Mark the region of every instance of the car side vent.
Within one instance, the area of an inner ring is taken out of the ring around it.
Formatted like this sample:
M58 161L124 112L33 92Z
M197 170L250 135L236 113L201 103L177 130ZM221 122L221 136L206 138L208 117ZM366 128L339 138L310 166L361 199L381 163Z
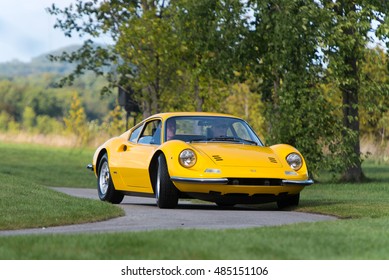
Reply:
M275 158L271 157L268 158L271 163L277 163L277 160Z
M221 156L217 155L213 155L212 157L213 157L215 161L223 161L223 158Z

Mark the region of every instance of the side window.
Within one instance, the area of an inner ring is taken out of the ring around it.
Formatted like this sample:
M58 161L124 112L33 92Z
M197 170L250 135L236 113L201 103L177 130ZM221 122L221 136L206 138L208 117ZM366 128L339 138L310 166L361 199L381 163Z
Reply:
M130 137L129 141L135 143L136 143L136 141L140 133L143 126L140 126L134 130L130 136Z
M147 123L141 135L140 136L138 143L145 144L160 144L161 142L161 121L159 120L155 120Z

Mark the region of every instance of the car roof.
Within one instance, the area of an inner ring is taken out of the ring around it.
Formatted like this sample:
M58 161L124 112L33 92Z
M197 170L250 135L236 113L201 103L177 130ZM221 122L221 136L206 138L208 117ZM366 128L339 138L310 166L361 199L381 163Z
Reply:
M240 119L241 118L232 115L219 113L203 112L165 112L167 113L163 113L155 114L151 116L144 120L146 120L156 118L160 118L163 120L165 120L171 117L184 116L205 116L212 117L210 116L221 117L229 117L236 118Z

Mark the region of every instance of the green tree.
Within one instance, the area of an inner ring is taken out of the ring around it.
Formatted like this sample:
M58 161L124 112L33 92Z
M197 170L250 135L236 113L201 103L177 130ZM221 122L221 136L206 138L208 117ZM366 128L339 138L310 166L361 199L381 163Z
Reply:
M343 142L346 143L343 155L345 162L345 166L343 177L344 181L361 181L365 177L362 170L360 152L360 118L359 114L361 106L361 67L364 63L368 42L375 40L372 36L374 33L382 39L389 39L389 33L384 31L389 31L388 19L389 5L387 1L373 0L361 0L357 1L347 0L338 1L328 0L318 1L326 12L327 20L323 21L320 28L323 30L323 51L328 61L328 67L326 73L326 79L338 88L342 95L343 125ZM377 22L378 27L373 29L373 21Z
M109 113L107 121L107 131L111 137L114 136L119 135L124 132L126 128L126 124L125 119L123 116L123 111L119 105L118 105Z
M36 129L37 133L46 134L44 135L51 134L61 134L63 130L63 123L57 120L46 115L38 115L36 118Z
M22 119L23 117L23 120L22 125L24 130L29 131L31 132L35 126L36 122L36 114L33 108L32 107L26 106L24 109Z
M174 83L177 79L177 53L179 47L177 34L173 33L168 1L139 1L139 11L128 9L131 15L127 20L127 24L122 24L118 28L120 35L115 46L115 50L125 62L119 67L123 74L130 78L128 83L121 81L120 84L124 84L126 88L130 88L138 94L136 97L142 108L144 117L161 111L165 106L165 100L170 98L174 99L175 94ZM164 97L168 94L168 98Z
M166 23L170 19L164 16L169 1L152 1L144 0L136 1L114 0L101 2L96 0L85 2L79 0L62 10L54 5L47 10L58 18L55 28L60 28L69 37L74 33L88 38L80 49L69 53L65 52L60 55L50 57L54 61L77 62L77 67L71 74L62 80L61 85L74 82L75 78L88 70L107 78L108 85L102 89L102 93L111 92L113 88L121 87L126 90L130 90L135 93L134 97L142 107L144 117L160 110L160 101L168 85L173 85L175 70L169 65L176 60L170 59L172 54L176 49L174 38L166 35L170 33L171 27ZM109 36L114 43L109 46L95 45L93 39L100 36Z
M362 101L370 99L362 71L365 64L367 45L372 39L371 34L375 33L381 40L388 39L388 2L381 0L270 0L226 1L186 0L166 1L136 0L84 1L79 0L62 10L53 5L48 11L58 19L56 26L68 36L76 34L86 38L83 46L78 50L51 57L55 61L77 62L76 69L63 81L74 82L76 76L90 70L107 78L108 84L103 93L117 87L133 91L145 115L165 110L219 110L226 107L222 104L229 95L227 88L232 84L250 83L250 91L259 93L265 107L267 143L284 142L294 145L304 153L311 170L316 171L324 168L343 171L345 180L358 181L363 179L359 144ZM98 36L108 36L112 41L112 45L104 46L92 43ZM376 105L370 105L367 111L376 110ZM379 94L378 99L382 100L383 95Z
M191 109L196 111L221 110L219 105L226 96L223 89L229 83L237 79L234 73L242 72L245 64L242 45L244 41L244 37L248 33L246 20L242 15L246 12L245 7L240 1L233 0L226 1L210 0L184 0L176 1L172 9L174 12L174 30L179 34L180 48L179 54L183 63L181 63L179 70L183 73L182 77L187 91L190 92L190 99L194 107Z
M11 121L11 117L7 112L3 111L1 111L0 116L0 131L7 131L8 127L8 123Z
M321 87L321 75L323 67L323 62L318 46L318 39L322 35L318 26L323 18L323 11L318 3L310 0L298 1L275 0L269 1L249 1L252 6L254 19L249 38L249 44L253 63L250 67L254 72L253 76L257 79L257 89L260 93L265 106L267 129L265 135L267 143L288 143L298 148L305 156L311 171L315 173L324 166L328 169L335 169L333 160L329 160L323 148L325 146L331 146L332 154L336 154L338 146L333 144L339 142L337 132L339 128L333 115L333 104L328 101Z
M77 136L79 144L86 144L89 139L89 131L87 128L87 123L85 111L78 93L73 93L71 105L67 115L64 118L65 126L68 132L73 134Z
M264 137L265 127L265 118L264 114L265 110L264 105L260 98L258 98L258 94L251 91L250 88L250 81L246 81L246 83L239 83L235 84L229 88L229 94L222 106L222 111L231 114L235 115L240 116L246 120L252 127L256 131L259 136Z
M256 0L248 2L252 8L255 18L249 46L254 46L250 55L255 57L255 61L260 63L251 66L257 74L260 85L259 89L266 104L270 141L291 143L302 150L306 156L311 169L315 171L324 166L334 170L344 170L343 179L349 181L362 181L364 176L361 168L359 118L361 79L361 69L372 31L383 38L387 38L387 21L388 5L386 1L320 1ZM378 28L373 31L373 19L379 23ZM340 114L341 122L337 119Z
M134 1L114 0L101 2L96 0L85 3L78 1L62 10L54 5L48 10L58 19L56 27L61 29L68 37L75 33L92 39L104 34L110 36L113 42L112 46L95 46L92 40L86 40L81 48L73 52L51 57L53 61L77 62L78 64L74 72L62 81L72 83L77 75L83 74L85 70L91 70L100 75L106 75L110 85L104 90L120 87L134 92L134 98L140 103L144 116L171 108L176 109L189 108L199 111L214 108L220 100L217 84L221 81L225 83L228 77L233 77L233 63L243 63L237 54L244 29L244 21L241 17L243 6L240 1L200 0L155 1L145 0ZM195 104L193 109L190 104Z
M361 79L360 102L361 105L360 110L361 135L367 135L382 143L386 140L387 134L385 124L386 122L382 120L388 118L384 116L389 112L389 77L388 58L386 53L381 48L377 47L373 49L368 49L365 55L364 62L361 66Z

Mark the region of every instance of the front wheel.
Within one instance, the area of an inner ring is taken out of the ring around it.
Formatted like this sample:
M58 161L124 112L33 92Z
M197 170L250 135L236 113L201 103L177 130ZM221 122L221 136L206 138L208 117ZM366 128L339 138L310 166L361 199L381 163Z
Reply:
M106 153L101 159L98 166L98 174L97 185L98 193L100 200L109 202L115 204L120 204L124 197L123 193L120 192L116 190L115 189L111 176L108 163L108 158Z
M155 186L155 195L157 204L159 208L173 208L177 207L179 194L178 191L170 179L169 175L165 156L162 154L158 156L158 161L157 176Z
M233 207L236 205L233 203L217 202L215 202L218 207L223 208L228 208Z

